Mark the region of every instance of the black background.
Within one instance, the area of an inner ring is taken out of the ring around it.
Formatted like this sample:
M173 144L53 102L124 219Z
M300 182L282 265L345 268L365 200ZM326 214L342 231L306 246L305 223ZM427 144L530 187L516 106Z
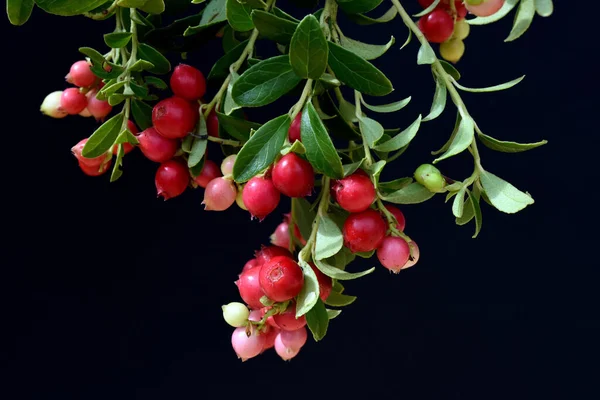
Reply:
M156 166L136 151L126 157L124 177L110 185L107 176L92 179L81 173L69 148L94 131L96 123L78 116L53 121L37 111L46 93L67 87L63 79L71 63L81 58L77 48L85 45L105 50L101 34L112 30L111 21L93 22L81 17L65 19L36 11L25 26L13 27L3 20L3 212L4 331L7 335L7 382L18 384L16 392L7 391L3 398L86 399L298 398L352 398L467 399L596 398L600 332L596 217L598 179L594 156L598 146L596 69L593 12L571 9L571 2L557 1L553 18L536 18L530 31L513 43L503 43L512 22L510 17L493 25L472 28L465 56L458 65L464 85L476 87L499 83L526 74L526 79L515 88L501 93L463 95L469 110L484 131L497 138L526 142L548 139L549 145L526 153L504 154L482 148L483 166L534 196L536 204L513 216L483 205L483 229L478 239L471 239L473 225L457 227L442 195L424 204L402 207L407 219L407 233L421 245L420 264L396 276L379 267L373 275L346 284L347 292L359 298L332 322L323 342L309 342L292 362L282 362L273 351L242 364L230 347L231 328L222 321L220 305L239 299L234 281L246 260L264 243L289 207L288 201L260 224L236 206L224 213L203 212L202 189L187 191L183 196L166 202L157 199L153 182ZM415 66L416 43L399 52L406 31L398 19L386 26L357 28L342 20L347 36L382 43L393 33L398 43L376 64L390 76L396 89L389 101L414 96L411 105L396 115L382 117L387 126L407 126L419 113L426 114L434 91L429 68ZM441 119L425 124L407 154L386 169L388 177L407 176L445 142L453 125L454 112L447 109ZM189 61L207 73L222 51L217 40L191 54ZM471 167L468 153L439 164L445 174L459 178L467 176ZM265 109L248 111L251 118L260 122L287 111L292 97ZM375 259L356 262L355 270L378 264ZM287 8L294 16L302 16L302 10ZM416 0L408 11L417 12Z

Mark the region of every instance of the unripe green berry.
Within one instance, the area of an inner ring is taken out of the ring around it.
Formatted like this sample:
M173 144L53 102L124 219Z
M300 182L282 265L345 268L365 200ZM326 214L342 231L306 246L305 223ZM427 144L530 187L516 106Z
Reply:
M453 63L457 63L464 54L465 50L465 45L463 41L459 39L452 39L440 44L440 53L443 58L447 61Z
M470 24L465 21L467 20L462 20L456 22L454 30L452 37L454 39L458 39L463 40L468 37L468 36L470 32Z
M423 164L417 168L414 174L415 180L422 185L432 192L442 192L444 188L446 183L444 178L436 167L430 164Z
M482 4L485 0L466 0L466 4L467 3L470 5L478 5Z
M236 204L242 209L247 211L247 207L245 205L243 201L243 192L240 187L240 189L238 191L236 198Z
M248 318L250 313L247 307L243 303L237 302L233 302L222 306L224 320L230 325L234 327L241 327L247 325Z

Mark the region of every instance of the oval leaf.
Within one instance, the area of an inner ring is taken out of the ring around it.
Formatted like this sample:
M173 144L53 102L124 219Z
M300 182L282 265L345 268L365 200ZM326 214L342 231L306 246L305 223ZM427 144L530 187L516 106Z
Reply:
M341 307L346 306L353 303L358 297L354 296L346 295L332 291L327 298L325 302L326 305L337 307Z
M443 155L433 161L434 164L440 161L448 158L458 154L465 150L470 146L474 139L474 122L470 116L464 117L464 115L459 124L458 129L454 138L450 144L448 148Z
M304 283L302 288L296 299L296 319L307 313L321 300L319 298L320 292L318 280L315 273L310 265L301 260L299 263L303 271Z
M420 184L421 183L414 182L406 186L401 189L395 191L384 196L380 196L382 200L397 204L414 204L421 203L432 198L435 194Z
M454 80L453 81L454 86L464 91L472 92L477 93L492 92L504 90L508 89L516 85L522 81L525 77L525 74L523 76L505 83L488 87L482 88L469 88L461 85Z
M361 117L359 120L359 124L360 130L364 139L367 143L370 148L374 148L376 142L382 137L384 133L384 129L382 125L378 122L374 120L367 117Z
M534 0L521 0L519 7L515 16L512 29L509 35L505 40L505 42L509 42L515 40L521 36L527 31L530 26L532 21L535 14L535 5Z
M352 88L357 90L364 94L376 96L383 96L393 91L393 86L387 77L378 69L366 60L347 50L333 43L329 42L329 64L338 79Z
M226 16L229 23L234 30L241 32L245 32L253 29L254 25L252 21L251 14L253 8L249 5L245 3L242 3L237 0L227 0L226 7Z
M233 86L232 91L233 100L239 105L243 107L260 107L274 102L297 85L302 80L293 71L290 65L288 55L282 55L267 59L251 67L243 73Z
M306 321L315 341L321 340L326 334L329 322L329 315L327 310L323 302L319 298L315 305L310 310L306 315Z
M219 112L215 112L219 121L220 126L228 133L233 137L237 139L242 141L246 141L249 139L251 130L258 130L261 126L261 124L253 122L230 115L227 115Z
M447 89L445 81L441 78L434 74L436 85L436 89L434 95L430 112L423 120L424 122L433 120L440 116L443 112L446 106L447 98Z
M395 39L392 35L388 43L383 45L376 45L364 43L350 38L348 38L342 35L340 38L340 42L342 47L367 60L373 60L378 58L385 54L390 47L395 43Z
M480 140L485 146L489 148L500 152L511 153L515 153L522 152L533 149L539 147L548 143L546 139L539 142L531 143L520 143L508 141L501 141L490 136L486 135L482 133L477 133Z
M339 179L343 177L343 168L341 160L332 142L330 137L321 120L311 101L309 101L305 106L301 119L301 138L306 150L306 157L315 170L332 178Z
M112 117L98 128L89 138L82 151L82 155L87 158L93 158L98 157L107 152L115 142L121 130L123 122L123 114L120 113Z
M29 18L32 12L34 5L34 0L7 0L6 9L9 20L11 24L19 26L24 24Z
M356 279L362 277L371 273L375 270L375 266L369 269L361 272L353 273L347 272L336 267L330 265L322 260L314 260L316 265L318 269L326 275L334 279L343 280L349 280Z
M361 14L352 14L348 15L349 19L350 19L359 25L370 25L390 22L390 21L394 19L398 14L397 10L395 6L391 6L381 17L375 18L369 17L365 15Z
M244 145L238 154L233 169L233 176L235 181L239 183L246 182L272 164L284 144L291 122L289 115L286 114L278 117L266 123L257 130Z
M122 48L126 46L130 41L133 33L127 32L114 32L112 33L104 34L104 40L107 46L114 48Z
M417 64L420 65L424 65L433 64L436 60L437 59L435 53L432 48L428 43L426 45L425 43L420 46L417 56Z
M493 206L497 209L506 213L515 213L534 203L533 198L529 195L520 191L516 187L493 174L482 170L480 173L480 181L487 196Z
M136 99L133 99L131 103L131 109L135 122L140 129L143 130L147 129L153 125L152 120L152 107L144 102Z
M98 7L107 2L107 0L79 0L75 1L71 0L36 0L35 2L38 7L49 13L64 16L72 16L82 14Z
M188 168L192 168L199 164L203 157L206 151L207 145L208 140L202 138L196 137L193 142L187 162ZM204 137L208 134L207 129L206 122L204 118L203 113L200 113L199 123L199 127L198 136Z
M464 209L464 198L466 193L467 187L463 185L456 195L454 199L452 209L453 215L457 218L458 218L462 217Z
M408 145L413 139L416 135L419 129L421 121L421 115L419 115L417 119L407 128L401 132L391 139L372 148L377 151L385 152L389 152L397 150L402 148Z
M339 7L345 12L349 14L353 14L364 13L372 10L376 8L384 0L338 0Z
M229 69L231 65L237 61L242 54L247 45L248 40L244 40L246 41L241 42L234 47L230 50L222 57L214 64L207 78L209 79L220 78L224 78L230 73Z
M290 65L294 71L300 78L317 80L325 71L327 67L328 53L327 41L320 26L319 22L314 15L309 14L298 25L290 43L289 54Z
M321 216L316 237L314 255L317 260L321 260L333 256L339 252L343 245L343 236L341 231L335 223L327 216Z
M311 234L313 221L316 217L316 213L312 210L311 205L305 198L292 198L292 204L291 208L292 214L292 218L295 223L300 231L301 236L304 238L309 238Z
M254 10L251 15L252 16L252 20L256 28L263 37L281 44L289 44L298 24L286 19L278 17L270 13L260 10Z
M140 43L138 47L138 53L139 57L143 59L148 61L154 65L154 68L148 70L152 73L157 74L164 74L168 73L171 69L171 65L169 61L158 51L152 47L144 43Z
M361 96L361 101L364 106L368 109L375 112L382 113L389 113L398 111L402 109L411 101L411 97L392 103L381 105L371 105L367 104Z

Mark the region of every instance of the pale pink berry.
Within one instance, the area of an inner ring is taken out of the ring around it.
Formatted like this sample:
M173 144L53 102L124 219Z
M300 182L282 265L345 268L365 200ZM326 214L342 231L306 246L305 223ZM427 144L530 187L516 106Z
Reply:
M274 347L275 341L281 329L270 326L267 326L265 331L261 334L265 336L265 342L263 348L263 352L269 349Z
M97 90L91 90L86 94L87 100L87 108L91 115L97 120L103 120L112 110L112 106L105 100L100 100L96 98Z
M88 108L87 107L77 115L79 115L79 116L87 118L87 117L91 117L92 115Z
M231 175L233 172L233 167L236 159L236 155L234 154L235 155L230 155L225 158L222 162L221 167L221 171L224 176L227 175Z
M290 347L285 344L282 339L281 332L276 336L274 344L274 348L279 357L286 361L291 359L298 355L299 351L300 351L301 347Z
M289 223L285 221L278 225L276 229L270 238L272 244L280 247L289 248L289 242L290 238L289 231Z
M410 258L402 268L403 269L409 268L415 265L418 261L420 257L420 251L418 246L416 242L412 241L408 243L412 253L412 261Z
M265 342L266 336L262 335L254 328L250 328L250 335L248 336L246 332L246 327L239 327L234 330L231 339L232 347L239 358L245 361L256 356L262 352Z
M387 236L382 241L377 250L377 256L381 264L386 268L395 273L398 273L407 262L409 258L410 252L409 245L404 239L399 237Z
M94 84L96 80L96 76L94 74L91 70L90 65L86 60L82 60L76 62L71 66L69 74L65 77L68 82L73 84L79 87L88 87Z
M205 190L203 203L205 206L205 210L218 211L223 211L227 209L235 202L237 194L237 189L234 183L230 180L222 177L218 177L209 182Z
M305 345L307 341L308 336L306 326L296 330L291 331L287 331L283 330L280 332L281 340L284 345L289 348L294 348L299 349Z
M44 99L40 107L40 111L44 114L50 117L59 119L65 117L69 114L60 107L62 91L54 91L47 95Z

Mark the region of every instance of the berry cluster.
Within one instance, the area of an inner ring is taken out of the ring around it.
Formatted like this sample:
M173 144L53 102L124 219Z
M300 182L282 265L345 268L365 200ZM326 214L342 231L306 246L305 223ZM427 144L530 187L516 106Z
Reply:
M450 62L455 63L461 59L465 51L464 39L466 39L470 32L470 25L465 21L465 17L469 12L477 16L488 16L497 12L503 5L506 0L441 0L434 10L423 16L418 21L418 26L429 42L440 44L439 50L441 57ZM420 5L425 9L433 5L434 0L418 0Z

